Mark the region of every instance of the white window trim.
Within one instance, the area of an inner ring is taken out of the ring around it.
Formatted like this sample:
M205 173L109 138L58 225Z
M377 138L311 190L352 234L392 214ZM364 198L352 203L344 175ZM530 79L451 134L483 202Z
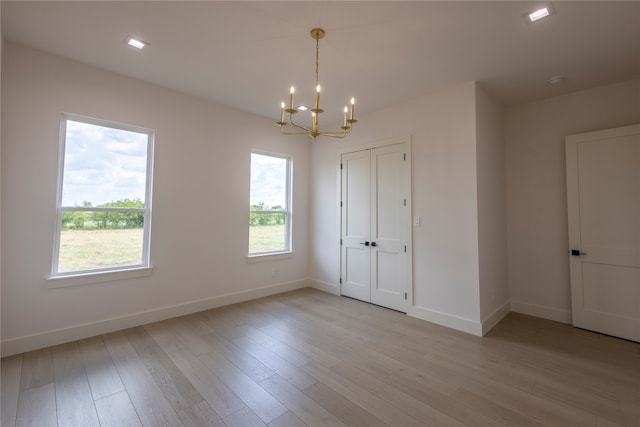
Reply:
M255 213L285 213L285 248L272 251L248 253L246 262L250 263L291 257L293 253L292 231L293 227L293 211L292 207L293 201L293 156L286 154L277 153L255 149L251 149L251 154L254 154L279 158L286 160L286 203L285 210L268 210L254 211L250 210L248 214Z
M54 276L47 278L47 287L50 289L74 286L91 284L130 279L151 276L153 273L153 267L128 267L118 270L112 269L107 271L95 270L91 272L86 272Z
M247 256L247 263L257 263L261 262L292 258L294 255L294 251L283 251L279 252L268 252L251 254Z
M150 242L152 210L153 155L155 134L152 129L69 113L62 113L61 120L59 142L57 187L56 208L56 228L54 237L51 273L47 279L49 288L54 288L119 280L151 275L153 270L150 264ZM144 208L110 208L62 206L64 171L64 164L66 148L66 125L69 120L100 126L146 134L147 138L145 201ZM62 226L62 218L64 211L83 211L99 211L144 212L142 263L101 269L62 272L57 271L59 259L60 241Z

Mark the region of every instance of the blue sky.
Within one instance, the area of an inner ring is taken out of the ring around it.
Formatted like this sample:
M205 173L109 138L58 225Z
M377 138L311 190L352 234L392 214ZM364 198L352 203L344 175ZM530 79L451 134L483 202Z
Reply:
M126 198L131 199L139 198L144 201L145 195L147 144L147 134L116 129L68 120L66 132L62 206L81 206L84 201L89 201L93 206Z

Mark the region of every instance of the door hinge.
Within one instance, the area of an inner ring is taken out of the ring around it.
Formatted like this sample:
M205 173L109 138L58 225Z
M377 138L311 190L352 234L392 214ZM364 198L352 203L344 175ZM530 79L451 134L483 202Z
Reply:
M404 200L404 206L406 206L407 205L406 200L405 198Z
M343 169L343 165L341 162L340 167L341 171Z
M407 299L407 293L405 291L404 297L406 301Z
M408 246L404 245L404 250L405 254L407 251L407 247Z
M343 203L344 202L340 201L340 207L343 207Z
M340 240L340 244L342 247L343 243L343 241L341 238Z
M340 276L339 283L342 284L342 279Z
M406 153L403 153L403 160L407 161L406 160Z

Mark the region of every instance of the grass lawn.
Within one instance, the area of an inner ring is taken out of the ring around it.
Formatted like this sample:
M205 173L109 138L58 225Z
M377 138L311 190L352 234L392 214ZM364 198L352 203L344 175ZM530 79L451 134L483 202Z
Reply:
M116 230L63 230L61 234L61 245L59 259L59 272L79 271L138 264L141 262L143 229L118 229ZM280 249L284 247L284 225L250 226L250 244L249 253L255 253Z
M143 237L143 229L94 230L62 230L61 235L61 245L59 259L59 272L78 271L111 267L140 264L141 260Z
M283 225L257 225L249 227L249 253L255 253L281 249L284 248L285 230L285 226Z

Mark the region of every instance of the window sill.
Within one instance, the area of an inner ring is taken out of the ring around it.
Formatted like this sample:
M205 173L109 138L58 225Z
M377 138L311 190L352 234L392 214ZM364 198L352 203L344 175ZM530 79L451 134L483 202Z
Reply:
M255 263L259 262L272 261L291 258L293 257L294 252L290 251L282 252L250 255L247 256L247 263Z
M153 271L153 267L142 267L140 268L135 268L112 271L104 272L97 272L59 276L54 276L47 278L48 289L90 284L129 279L143 277L152 275Z

